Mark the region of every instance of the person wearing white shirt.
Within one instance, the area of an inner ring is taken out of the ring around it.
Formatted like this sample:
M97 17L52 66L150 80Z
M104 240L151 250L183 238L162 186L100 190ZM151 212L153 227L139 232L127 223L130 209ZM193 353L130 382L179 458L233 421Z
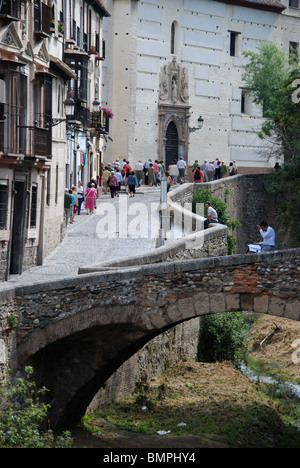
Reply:
M120 168L120 165L119 158L116 158L116 159L113 164L114 169Z
M116 191L116 195L119 196L119 193L121 189L121 185L124 180L120 170L118 167L115 172L115 175L118 181L118 189Z
M143 181L143 165L140 159L135 165L135 174L138 182L138 186L140 186Z
M183 159L182 156L177 163L177 165L179 172L179 177L178 179L181 184L182 184L182 179L184 179L185 172L186 168L186 163Z
M207 211L207 217L204 222L204 229L207 229L210 223L218 223L218 215L216 211L211 205L211 203L207 201L206 203L205 201L205 207Z
M261 251L264 252L269 252L275 250L275 241L276 237L274 229L268 225L267 221L263 221L258 225L256 226L258 227L261 237L262 235L263 241L258 243L261 247Z
M213 180L214 178L215 169L214 166L212 162L209 162L206 168L205 173L207 182L209 182Z
M176 184L179 173L179 171L175 161L173 161L169 166L168 171L171 178L174 184Z

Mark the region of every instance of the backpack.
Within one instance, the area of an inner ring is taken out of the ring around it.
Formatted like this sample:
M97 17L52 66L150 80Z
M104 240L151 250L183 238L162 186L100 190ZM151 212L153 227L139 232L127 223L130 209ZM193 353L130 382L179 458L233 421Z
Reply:
M201 180L201 174L199 169L197 169L194 175L194 180L198 180L197 181Z

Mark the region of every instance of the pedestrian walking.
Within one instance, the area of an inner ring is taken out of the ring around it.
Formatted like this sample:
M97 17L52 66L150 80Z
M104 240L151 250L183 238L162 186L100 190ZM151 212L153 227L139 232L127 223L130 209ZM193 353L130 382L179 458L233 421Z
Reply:
M221 178L225 176L226 176L228 169L224 161L223 161L221 165Z
M193 171L193 176L195 184L196 183L202 183L204 179L204 175L199 166Z
M178 179L180 184L182 184L183 183L186 170L186 163L182 157L181 156L178 162L177 161L177 166L179 171L179 175Z
M108 184L110 188L111 198L114 198L118 189L118 180L114 172L110 175L110 176L108 180Z
M77 194L77 204L78 202L77 209L77 214L80 215L81 211L82 204L84 200L84 195L83 191L82 182L80 181L79 180L76 188Z
M131 197L135 197L135 189L138 185L138 181L137 179L134 171L132 171L128 177L128 178L126 183L129 189L130 198Z
M172 161L172 162L169 166L168 170L169 174L172 179L173 183L176 184L178 179L179 173L179 171L175 161Z
M211 162L210 161L207 165L206 170L206 177L208 183L214 179L214 175L215 171L214 164Z
M69 193L69 189L67 188L65 189L64 200L64 206L65 220L66 226L68 225L70 216L70 208L72 201L71 195Z
M138 183L139 187L142 184L143 180L143 165L140 159L135 165L135 173Z
M74 216L73 211L74 207L75 195L74 197L72 189L73 188L69 189L69 194L71 197L71 199L69 211L70 224L71 224L75 221L73 221Z
M88 183L87 190L86 188L85 195L85 207L87 211L87 214L92 214L94 210L96 201L96 193L91 183Z
M110 177L111 173L108 169L108 168L106 165L102 175L103 190L105 194L107 194L109 189L108 184L108 178Z
M72 186L71 190L74 197L73 203L73 207L71 215L70 222L75 222L75 215L77 211L78 203L78 198L77 191L75 186Z
M118 183L115 195L118 196L119 196L119 193L121 189L121 184L122 184L124 179L123 178L121 172L119 168L117 168L115 172L115 175L117 179Z
M143 170L145 179L145 185L148 185L148 171L151 161L151 159L148 159L144 164Z
M148 170L148 183L149 187L152 187L154 183L155 185L156 180L155 177L155 173L154 168L152 163L150 163Z

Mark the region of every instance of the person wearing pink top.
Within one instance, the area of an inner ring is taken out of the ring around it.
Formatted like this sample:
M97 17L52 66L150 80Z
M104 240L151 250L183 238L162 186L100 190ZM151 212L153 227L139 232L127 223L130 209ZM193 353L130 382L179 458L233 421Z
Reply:
M91 186L94 184L89 183L85 192L85 207L87 211L87 214L92 214L94 210L96 201L96 193L93 187Z

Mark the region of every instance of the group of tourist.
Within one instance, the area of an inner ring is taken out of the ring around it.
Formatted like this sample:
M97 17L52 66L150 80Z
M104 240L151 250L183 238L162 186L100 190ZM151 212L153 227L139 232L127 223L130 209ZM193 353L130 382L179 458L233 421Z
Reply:
M118 195L123 184L128 188L128 192L131 198L135 196L135 188L144 183L150 186L150 187L160 185L162 176L167 178L167 191L174 184L183 182L186 172L186 164L183 158L171 162L166 172L162 161L155 160L153 164L150 158L144 164L139 160L132 169L129 161L124 158L122 162L117 158L113 164L108 163L105 167L102 176L103 193L107 194L109 189L112 198ZM80 215L82 206L84 204L87 214L92 214L96 208L97 192L97 183L95 179L91 179L86 188L84 188L80 180L77 185L65 190L64 204L66 224L75 222L75 214ZM192 167L194 180L196 183L207 182L222 178L228 171L226 165L217 158L214 162L205 161L200 167L197 160ZM257 226L263 239L260 243L253 243L260 246L262 252L275 250L275 233L272 227L270 227L266 221L263 221ZM203 223L206 230L210 224L218 223L218 215L215 209L211 205L208 201L204 203L208 215ZM237 174L237 166L235 161L229 165L229 174L233 175Z
M196 183L209 182L220 179L225 176L229 173L230 176L236 175L238 172L237 164L236 161L230 162L229 169L224 162L219 160L219 158L216 158L215 161L208 162L210 161L205 160L203 164L200 166L197 160L195 162L192 167L193 175L193 181Z
M104 168L102 176L102 181L103 193L106 194L110 192L112 198L118 196L122 185L126 186L130 197L134 197L136 192L136 188L144 184L150 187L156 187L160 186L162 177L167 177L167 190L169 190L170 186L177 183L183 183L186 171L186 163L181 157L176 164L174 160L169 166L168 170L166 170L162 160L154 160L154 163L150 158L144 163L140 160L132 167L129 161L125 157L121 163L118 157L112 164L108 163Z
M181 156L177 161L174 159L166 169L162 160L153 160L150 158L143 163L140 159L132 168L131 163L124 157L122 161L118 158L112 163L107 163L102 174L103 190L104 195L110 192L112 198L119 195L120 189L122 185L126 186L131 197L135 197L135 189L143 184L153 187L160 186L162 177L167 177L168 191L171 185L180 184L184 182L187 171L187 164ZM208 182L221 178L228 174L233 175L237 175L237 166L236 161L231 162L229 168L217 158L214 162L209 162L205 160L201 167L196 159L192 167L193 180L195 183Z
M72 225L75 221L75 214L80 215L81 213L82 204L84 204L87 214L92 214L96 208L97 192L97 183L95 179L92 179L87 185L85 190L80 180L76 186L72 186L70 189L66 188L64 198L64 206L66 226L70 222Z

